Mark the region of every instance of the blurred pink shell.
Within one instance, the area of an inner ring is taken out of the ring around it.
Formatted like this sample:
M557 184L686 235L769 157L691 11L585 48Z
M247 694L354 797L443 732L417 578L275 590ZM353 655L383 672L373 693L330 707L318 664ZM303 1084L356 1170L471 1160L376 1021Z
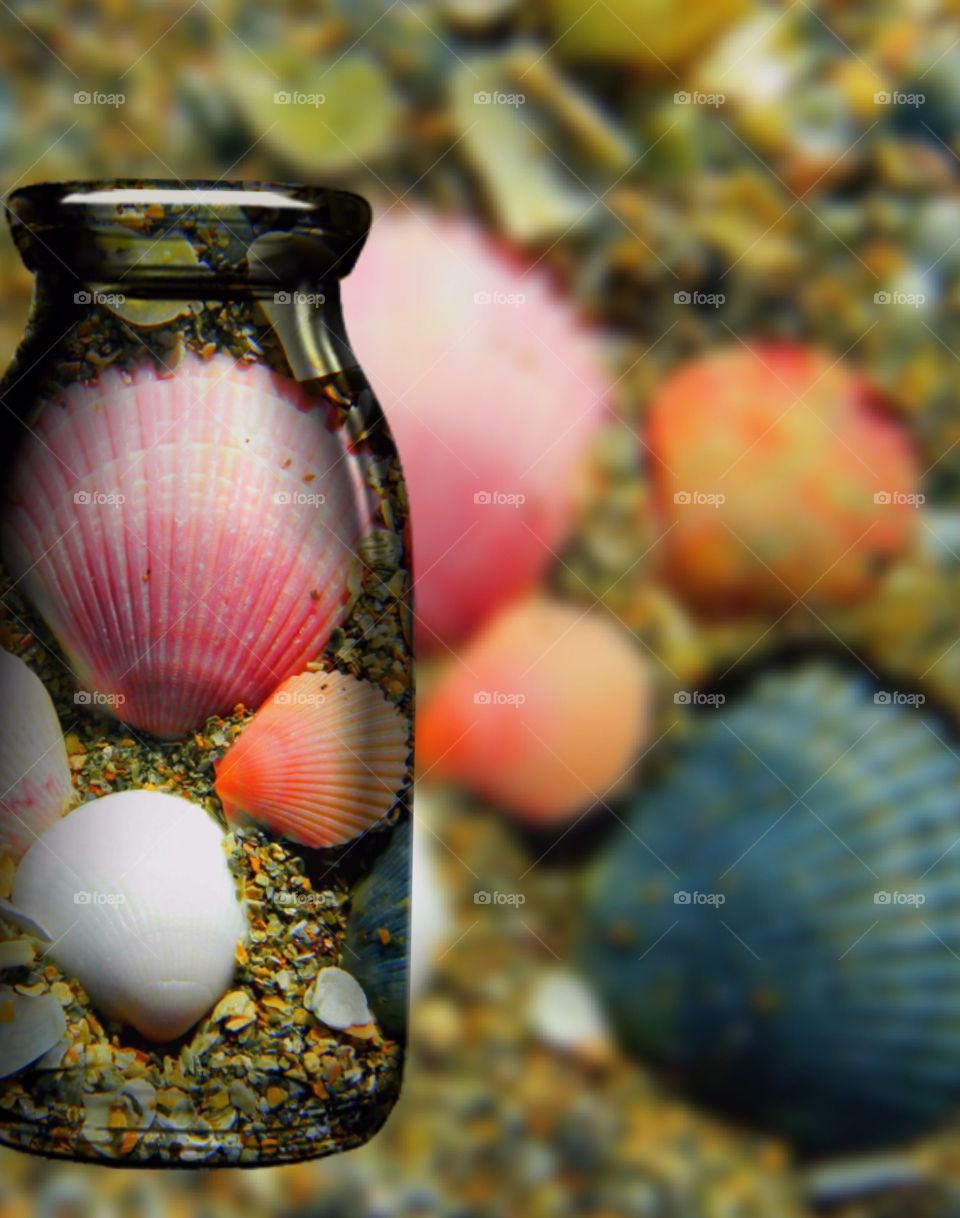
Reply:
M610 795L621 784L650 740L652 684L647 664L624 630L603 614L538 597L508 609L489 624L459 656L451 660L432 691L424 698L417 728L418 765L421 776L452 781L533 823L563 822Z
M295 384L259 366L241 367L224 355L205 362L191 355L167 378L144 366L132 378L109 370L94 387L76 386L43 411L16 464L3 529L3 550L10 571L54 631L92 702L134 727L164 738L188 734L213 714L230 712L238 702L256 707L282 680L320 652L342 616L354 548L370 516L352 461L343 461L343 445Z
M360 835L390 811L405 781L409 748L405 721L397 708L388 702L376 686L336 671L302 674L286 681L243 731L217 767L216 790L230 821L250 820L267 826L273 832L307 847L324 847L342 844Z
M494 611L532 586L545 571L570 529L574 505L573 481L584 447L600 416L607 385L593 340L539 271L526 272L507 260L467 221L393 210L378 220L356 270L344 282L345 312L356 352L379 397L400 449L412 506L419 641L426 648L464 638Z
M22 660L0 649L0 847L6 847L16 860L65 813L74 795L65 743L54 705L43 683Z

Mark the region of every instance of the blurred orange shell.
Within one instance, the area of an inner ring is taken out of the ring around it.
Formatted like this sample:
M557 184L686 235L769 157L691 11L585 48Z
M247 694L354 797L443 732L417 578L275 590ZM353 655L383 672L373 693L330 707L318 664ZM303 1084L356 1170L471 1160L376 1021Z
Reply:
M653 497L661 534L659 552L665 579L689 604L708 615L788 609L801 599L813 606L850 603L867 594L883 572L909 545L917 523L918 465L905 427L884 410L882 402L861 375L827 352L788 343L718 349L687 363L665 381L655 395L648 418L647 439L653 459Z
M532 823L563 822L603 798L619 785L649 740L651 683L646 664L624 631L603 615L572 605L536 598L510 608L491 623L449 666L425 702L418 723L418 753L421 775L451 780Z
M217 767L216 791L230 822L252 821L287 839L312 848L340 845L360 835L390 811L404 783L409 748L404 718L374 685L336 671L301 674L284 682L243 731Z

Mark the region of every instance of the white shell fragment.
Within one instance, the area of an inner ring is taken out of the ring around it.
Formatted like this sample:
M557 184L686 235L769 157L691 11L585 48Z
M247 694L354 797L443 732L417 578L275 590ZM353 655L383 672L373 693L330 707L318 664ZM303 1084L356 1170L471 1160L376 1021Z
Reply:
M0 987L0 1078L6 1078L24 1069L42 1057L65 1036L67 1028L65 1016L59 1002L52 994L30 997L19 994L10 987Z
M534 984L528 1003L528 1018L531 1028L545 1045L562 1052L592 1051L611 1045L610 1031L596 996L582 977L564 968L553 967L543 971Z
M41 681L23 660L0 649L0 845L8 848L14 858L20 858L47 829L62 817L74 795L66 748L57 714L49 694Z
M331 1028L341 1030L370 1024L373 1020L364 992L359 984L351 974L337 967L328 967L320 970L315 981L306 994L305 1004L318 1020Z
M116 1125L111 1123L116 1114L122 1116L123 1127L141 1134L148 1131L153 1125L156 1117L156 1090L150 1082L144 1079L132 1079L114 1091L103 1093L85 1093L83 1097L84 1115L83 1136L96 1150L111 1159L110 1149L115 1139Z
M130 790L87 803L57 824L24 857L14 881L13 904L49 930L54 940L49 952L66 974L80 981L93 1003L102 1013L132 1025L149 1039L163 1043L182 1035L216 1003L232 982L237 942L247 937L247 922L225 854L223 832L203 809L179 797L155 792Z

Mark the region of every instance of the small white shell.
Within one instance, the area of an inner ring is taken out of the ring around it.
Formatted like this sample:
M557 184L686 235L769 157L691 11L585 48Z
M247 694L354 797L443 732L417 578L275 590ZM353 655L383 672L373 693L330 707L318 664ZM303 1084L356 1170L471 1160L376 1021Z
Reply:
M60 1004L52 994L30 997L19 994L10 987L0 987L0 1078L5 1078L27 1067L48 1052L66 1034L66 1020Z
M370 1024L373 1020L364 992L354 977L344 970L336 967L322 968L305 996L305 1005L320 1021L329 1027L340 1030Z
M527 1017L532 1029L543 1043L561 1052L586 1051L607 1048L612 1044L611 1034L597 997L584 979L577 974L557 965L541 972L535 982L528 1000Z
M83 805L51 829L24 857L14 881L13 904L48 930L54 940L50 953L64 971L81 982L95 1006L108 1015L130 1024L151 1040L168 1041L184 1033L218 1001L233 979L237 941L247 938L247 922L224 851L222 831L203 809L176 796L146 791L118 793Z
M17 859L52 825L63 816L74 794L65 743L54 705L43 683L21 659L0 649L0 846L6 846Z

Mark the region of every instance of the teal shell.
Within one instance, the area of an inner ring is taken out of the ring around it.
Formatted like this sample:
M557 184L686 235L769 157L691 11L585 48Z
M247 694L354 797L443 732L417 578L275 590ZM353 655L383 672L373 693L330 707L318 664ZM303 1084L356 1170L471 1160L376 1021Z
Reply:
M896 693L878 695L871 683L821 664L767 674L730 704L698 712L686 737L621 813L624 822L590 874L582 957L625 1046L666 1067L680 1085L727 1114L752 1120L812 1151L898 1142L960 1111L960 758L941 721Z
M353 891L342 964L360 983L380 1024L389 1035L400 1038L405 1036L407 1022L409 966L411 855L412 825L408 820L393 830L389 845L377 859L371 870Z

